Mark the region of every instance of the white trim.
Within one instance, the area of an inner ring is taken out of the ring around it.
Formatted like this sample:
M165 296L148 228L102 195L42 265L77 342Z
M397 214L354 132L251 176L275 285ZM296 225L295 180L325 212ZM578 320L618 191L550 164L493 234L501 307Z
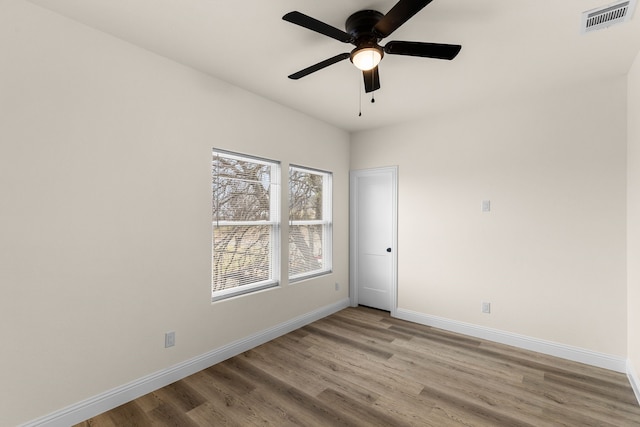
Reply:
M636 373L631 362L631 360L627 360L627 366L626 373L637 400L640 405L640 377Z
M290 226L294 226L317 225L327 225L331 223L331 221L329 220L291 220L290 218L289 222ZM326 203L325 206L327 206Z
M392 223L392 237L393 251L392 255L393 259L392 272L391 301L391 305L390 316L396 316L397 309L398 279L398 254L399 250L398 243L398 170L398 166L393 166L389 168L392 174Z
M244 221L220 220L213 219L212 224L217 227L238 226L272 226L280 224L278 221L268 220Z
M458 333L488 340L549 355L566 359L623 373L627 372L627 363L625 359L620 357L562 344L499 330L420 313L404 309L398 308L394 317L401 319Z
M349 299L344 299L333 304L323 307L247 337L236 341L209 352L163 370L159 371L54 412L50 414L23 424L22 427L67 427L78 423L130 401L209 367L322 318L326 317L349 306Z
M281 283L279 281L270 279L245 285L236 287L217 290L212 292L211 302L214 303L222 301L234 297L240 296L245 294L278 287Z

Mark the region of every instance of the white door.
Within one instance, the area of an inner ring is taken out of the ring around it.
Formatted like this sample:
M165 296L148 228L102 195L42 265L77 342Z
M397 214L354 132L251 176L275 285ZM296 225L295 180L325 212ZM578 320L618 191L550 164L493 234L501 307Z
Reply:
M350 224L351 304L369 306L394 313L396 301L396 272L397 258L396 254L397 238L397 167L351 171L350 179Z

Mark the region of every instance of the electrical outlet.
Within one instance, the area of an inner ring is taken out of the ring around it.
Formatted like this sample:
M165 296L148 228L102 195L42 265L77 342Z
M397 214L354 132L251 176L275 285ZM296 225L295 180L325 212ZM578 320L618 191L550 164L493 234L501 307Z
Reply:
M491 210L491 204L490 200L483 200L482 203L482 212L490 212Z
M176 332L173 331L165 333L165 348L169 348L170 347L175 346L175 333Z
M489 314L491 313L491 303L489 302L482 302L482 313Z
M335 284L335 290L338 291L340 290L340 285L337 281Z

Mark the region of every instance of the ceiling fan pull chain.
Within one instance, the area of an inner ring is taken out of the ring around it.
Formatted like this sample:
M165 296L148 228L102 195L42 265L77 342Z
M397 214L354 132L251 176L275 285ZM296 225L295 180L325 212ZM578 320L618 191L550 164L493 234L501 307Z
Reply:
M371 103L375 103L375 99L374 95L375 91L373 93L372 91L372 96Z
M358 79L359 95L359 112L358 117L361 117L362 115L362 85L360 81L360 75L358 75Z

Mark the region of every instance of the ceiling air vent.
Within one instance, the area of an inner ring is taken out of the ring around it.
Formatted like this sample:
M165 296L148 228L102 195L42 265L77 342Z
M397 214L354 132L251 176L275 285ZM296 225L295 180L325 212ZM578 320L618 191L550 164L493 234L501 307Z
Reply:
M598 30L630 20L634 10L636 0L629 0L627 1L618 2L611 5L583 12L582 17L582 25L581 29L582 33L585 33Z

